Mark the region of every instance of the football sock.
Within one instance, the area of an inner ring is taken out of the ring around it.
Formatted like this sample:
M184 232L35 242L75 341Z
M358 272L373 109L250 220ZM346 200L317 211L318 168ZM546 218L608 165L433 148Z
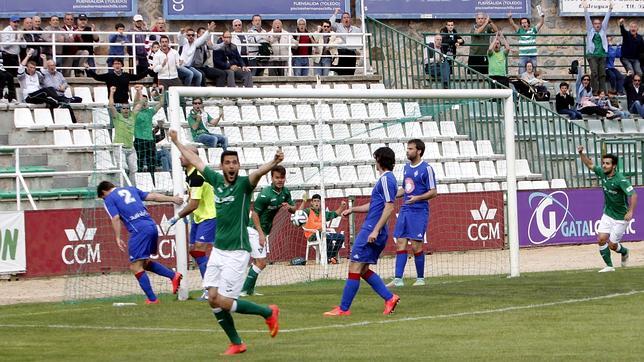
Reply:
M407 260L407 252L408 251L405 250L401 251L397 251L396 253L395 268L395 277L398 278L402 278L403 276Z
M600 246L600 254L605 262L607 266L613 267L610 253L610 249L608 248L608 244L603 244L605 245Z
M618 244L618 246L616 250L614 251L622 255L627 255L629 250L625 247L624 247L620 244Z
M360 285L360 277L361 277L359 273L348 273L348 278L346 281L341 300L340 308L344 311L348 311L349 310L353 300L359 289Z
M368 271L362 274L362 278L371 286L374 291L386 301L390 299L393 295L387 288L382 280L379 275L371 270L366 270Z
M203 279L206 270L207 264L208 259L205 251L194 250L190 252L190 254L195 260L199 268L202 279Z
M417 274L417 278L424 278L425 257L424 253L425 252L421 251L415 254L414 253L414 258Z
M140 286L146 295L148 300L153 301L155 301L157 298L155 294L152 289L149 278L145 272L146 271L142 271L135 273L135 277L136 277L138 281Z
M163 276L170 279L173 279L176 273L162 264L153 261L149 261L146 269L158 275Z
M234 323L232 316L229 312L224 310L220 308L213 308L213 313L217 320L219 324L222 328L230 340L234 344L241 344L242 341L237 332Z
M262 270L258 267L256 265L252 264L250 268L246 279L243 286L242 290L248 292L246 293L251 294L254 292L254 288L259 274Z
M269 318L272 314L272 310L267 306L256 304L246 300L242 300L240 299L236 301L237 306L236 307L236 313L245 314L259 315L265 318Z

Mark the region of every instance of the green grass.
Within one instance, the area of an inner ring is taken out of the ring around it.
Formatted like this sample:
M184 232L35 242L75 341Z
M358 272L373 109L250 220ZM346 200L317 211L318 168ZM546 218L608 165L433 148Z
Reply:
M342 281L326 281L288 286L260 288L266 296L249 298L260 303L275 303L281 306L281 333L273 340L260 317L234 314L235 321L242 337L248 345L248 351L239 359L260 360L417 360L643 360L644 348L640 340L644 332L644 268L629 268L599 275L596 270L524 274L520 278L508 279L501 276L432 278L426 287L404 287L395 291L401 296L401 303L393 316L382 316L383 303L364 282L351 310L353 315L339 319L322 317L322 313L338 303L343 285ZM219 359L228 342L205 303L192 300L185 302L173 301L171 296L163 296L160 306L144 306L142 297L135 296L123 300L136 300L139 305L130 307L112 307L113 300L76 303L26 304L0 307L0 361L65 360L69 361L184 360L194 361Z

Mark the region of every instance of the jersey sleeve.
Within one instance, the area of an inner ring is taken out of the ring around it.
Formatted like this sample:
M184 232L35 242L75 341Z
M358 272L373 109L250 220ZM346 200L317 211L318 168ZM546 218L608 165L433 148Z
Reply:
M595 166L593 167L593 171L597 176L601 177L603 177L605 176L603 170L600 166Z
M200 200L202 198L203 186L205 182L204 178L200 175L195 172L190 176L188 183L189 188L190 186L190 199Z
M432 167L428 165L426 169L426 170L425 180L428 191L436 188L436 181L435 174Z
M396 195L397 191L397 184L394 176L390 172L390 174L386 176L381 178L381 183L383 198L386 203L391 203L395 202Z
M620 181L619 185L623 192L628 196L632 196L635 192L635 191L631 184L628 180L624 178Z
M110 217L112 219L120 214L113 200L113 198L107 197L104 201L104 206L106 211Z
M248 176L241 177L241 180L240 180L243 184L244 189L246 193L251 193L254 191L255 187L250 182L250 180Z
M134 188L135 191L138 195L141 201L144 201L148 195L150 193L141 190L137 188Z
M205 181L212 185L212 186L216 188L217 187L224 182L224 176L219 173L206 166L204 169L203 174Z
M266 209L270 200L267 196L262 193L260 193L254 203L253 210L258 214L262 214Z

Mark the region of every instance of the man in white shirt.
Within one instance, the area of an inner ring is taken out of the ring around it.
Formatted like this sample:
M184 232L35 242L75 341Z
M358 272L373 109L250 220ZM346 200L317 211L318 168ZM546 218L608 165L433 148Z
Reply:
M268 40L271 45L273 54L270 59L269 66L271 66L269 73L270 76L284 76L285 72L284 71L287 65L288 55L291 51L291 47L296 43L290 33L283 31L281 19L274 19L272 29L268 34L269 35Z
M200 86L202 82L202 73L193 66L193 61L196 49L206 43L210 36L210 32L215 30L215 22L210 22L207 29L200 37L196 39L196 32L191 28L186 29L181 31L178 38L178 42L182 50L180 55L182 63L182 65L178 70L179 75L183 80L183 84L187 86Z
M5 67L8 67L7 71L14 76L18 75L16 68L19 64L20 45L8 44L6 43L17 43L23 41L22 36L16 33L7 33L10 31L17 31L21 18L18 16L11 16L9 25L5 27L0 35L0 42L4 45L0 45L0 49L3 54L3 62Z
M156 52L153 59L152 70L158 74L158 80L160 85L163 85L164 89L168 89L172 86L181 86L183 85L178 76L178 69L181 65L180 54L169 46L169 37L163 34L160 38L160 50Z
M352 46L347 43L356 43L356 37L362 37L360 36L355 36L349 39L349 36L345 36L338 34L337 37L342 39L346 45L338 46L339 61L335 72L339 75L354 75L357 58L357 51L360 47L356 45ZM340 25L336 21L336 17L340 10L339 8L336 8L334 14L329 18L333 31L346 34L351 33L362 33L362 30L358 27L352 25L351 13L343 12ZM362 42L360 38L358 42Z

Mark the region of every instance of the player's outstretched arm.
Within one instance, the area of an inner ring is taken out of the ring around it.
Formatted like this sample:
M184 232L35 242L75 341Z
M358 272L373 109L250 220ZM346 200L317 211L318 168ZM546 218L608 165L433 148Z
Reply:
M347 216L353 213L364 213L368 212L369 208L369 203L354 207L353 207L343 211L341 214L343 216Z
M200 158L200 157L189 149L184 146L179 140L177 131L172 129L168 131L168 136L172 142L178 149L184 158L198 170L201 172L203 172L206 166L204 162Z
M273 160L262 165L256 171L252 172L249 176L249 180L251 185L256 186L262 176L266 175L274 167L283 161L284 155L280 148L275 153Z
M339 206L335 211L335 212L337 215L341 215L343 211L347 208L347 202L342 200Z
M181 210L175 216L169 220L169 224L171 225L175 225L178 220L182 218L186 217L192 213L192 212L198 208L199 204L199 200L197 199L190 199L187 205Z
M305 192L302 196L302 200L299 207L298 206L298 210L302 210L306 208L305 207L309 197L308 198L308 193Z
M183 204L183 200L181 197L177 196L169 196L161 194L155 193L148 193L148 194L145 199L145 201L166 202L171 202L177 205L179 205Z
M588 169L593 170L594 166L594 164L592 160L584 153L584 147L580 145L577 149L580 156L580 158L582 162Z

